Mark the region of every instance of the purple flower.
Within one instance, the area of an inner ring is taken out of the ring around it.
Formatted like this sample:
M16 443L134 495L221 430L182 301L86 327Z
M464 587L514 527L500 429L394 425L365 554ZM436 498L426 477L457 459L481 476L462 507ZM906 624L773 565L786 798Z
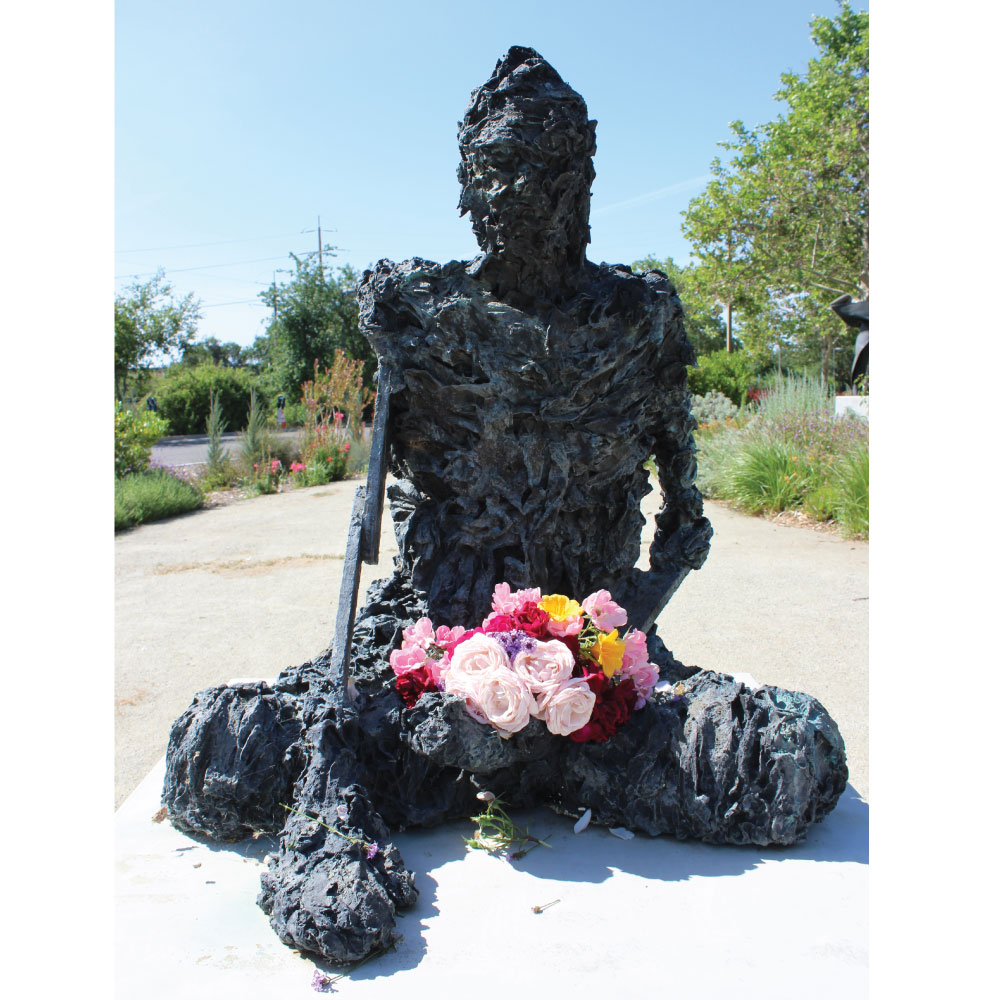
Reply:
M311 986L315 991L323 993L332 993L336 991L333 985L333 979L322 973L319 969L315 969L312 977Z
M379 845L377 841L369 845L366 854L367 859L370 860L374 859L377 854L379 850Z
M534 650L537 643L536 639L519 630L511 631L490 633L491 637L499 643L511 661L521 652Z

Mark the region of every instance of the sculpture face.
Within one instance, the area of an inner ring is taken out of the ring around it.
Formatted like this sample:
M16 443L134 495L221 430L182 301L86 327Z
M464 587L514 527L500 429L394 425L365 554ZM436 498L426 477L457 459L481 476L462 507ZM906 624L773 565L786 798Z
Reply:
M596 148L595 123L587 120L586 104L534 50L514 46L498 64L491 78L473 94L459 133L461 160L457 175L463 188L459 204L462 215L468 213L481 249L526 262L540 255L559 257L561 263L581 264L589 237L590 186L595 175L591 158Z

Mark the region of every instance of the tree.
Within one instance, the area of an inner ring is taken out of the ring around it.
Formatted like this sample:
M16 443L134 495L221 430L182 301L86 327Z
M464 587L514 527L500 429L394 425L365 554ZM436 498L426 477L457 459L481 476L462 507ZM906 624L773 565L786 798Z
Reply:
M167 360L186 346L194 335L200 315L200 306L191 293L179 300L173 297L171 285L165 280L162 268L146 283L136 281L115 298L115 392L117 400L124 400L130 377L141 383L144 373L157 361Z
M313 377L315 362L324 368L332 363L336 351L340 349L349 357L363 361L365 387L372 388L377 363L374 353L358 328L358 309L355 290L359 278L349 265L334 271L311 257L301 258L291 254L296 268L288 283L273 286L259 296L274 310L275 316L268 328L266 367L275 390L285 393L293 401L300 397L302 384ZM253 353L255 357L260 353L255 342Z
M209 336L200 341L185 345L182 351L181 363L186 366L192 367L208 363L232 368L242 366L244 362L244 349L238 344L234 342L220 343L215 337Z
M779 315L787 332L808 326L824 378L834 373L837 352L853 335L828 309L829 301L846 292L863 298L869 295L869 113L868 109L869 35L867 12L855 12L844 1L835 20L816 16L811 23L811 35L819 50L804 75L784 74L774 99L788 103L788 110L771 122L749 130L740 120L730 125L734 140L720 144L733 155L726 166L717 157L712 164L713 181L687 208L682 227L711 287L723 302L731 303L758 320L752 339L782 342L769 325Z
M633 271L659 270L668 276L678 292L684 310L686 334L698 356L726 347L726 327L722 317L722 306L706 287L696 266L683 266L676 264L670 256L663 260L649 256L632 263Z

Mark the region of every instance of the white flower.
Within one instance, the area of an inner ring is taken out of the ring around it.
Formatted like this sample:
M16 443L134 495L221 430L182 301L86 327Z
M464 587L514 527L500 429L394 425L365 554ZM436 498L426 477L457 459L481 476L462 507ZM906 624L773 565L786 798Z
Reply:
M573 654L565 644L558 640L536 642L533 650L524 650L515 656L512 666L513 671L523 680L537 700L541 711L543 702L565 682L571 678L575 663Z
M596 696L584 678L570 678L546 697L541 714L550 732L564 737L578 730L589 722L596 700Z
M479 722L486 723L490 721L483 711L478 691L478 676L487 671L503 670L510 673L510 662L505 651L496 640L484 634L476 634L456 647L443 675L445 691L465 699L467 711Z
M471 699L486 718L504 738L526 727L533 714L537 714L537 706L534 698L524 681L507 667L497 666L472 674Z

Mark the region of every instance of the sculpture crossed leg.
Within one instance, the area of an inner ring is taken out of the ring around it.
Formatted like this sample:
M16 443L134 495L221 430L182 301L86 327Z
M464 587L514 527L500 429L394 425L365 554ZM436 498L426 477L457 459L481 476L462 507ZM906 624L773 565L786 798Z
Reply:
M360 620L355 648L359 697L347 706L325 689L328 653L280 676L273 691L265 684L202 691L171 731L165 799L174 825L227 839L239 839L258 829L280 834L279 846L263 876L259 902L282 941L337 963L353 962L393 942L396 914L416 902L413 876L390 839L391 831L469 817L477 811L476 792L488 788L514 807L546 806L575 818L583 807L593 809L593 823L722 844L792 845L832 810L847 781L844 745L834 722L814 698L769 687L753 691L725 676L701 670L688 678L681 699L658 694L607 743L577 744L552 735L538 719L507 741L469 716L462 701L441 693L427 694L409 711L386 681L386 663L371 659L386 633L386 614L377 612ZM248 795L248 775L271 773L262 796ZM247 740L248 731L271 735Z

